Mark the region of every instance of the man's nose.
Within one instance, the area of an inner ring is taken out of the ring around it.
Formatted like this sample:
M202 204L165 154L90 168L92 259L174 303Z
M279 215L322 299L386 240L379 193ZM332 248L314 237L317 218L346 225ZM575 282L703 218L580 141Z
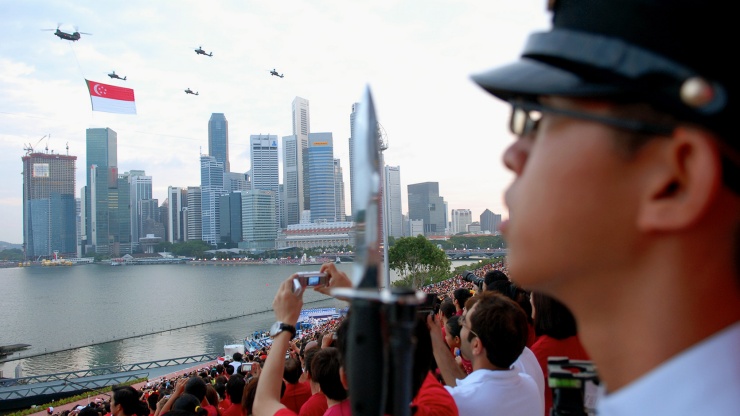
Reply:
M520 175L526 163L529 153L531 145L531 138L526 138L522 137L517 140L507 148L503 155L503 162L506 167L516 174Z

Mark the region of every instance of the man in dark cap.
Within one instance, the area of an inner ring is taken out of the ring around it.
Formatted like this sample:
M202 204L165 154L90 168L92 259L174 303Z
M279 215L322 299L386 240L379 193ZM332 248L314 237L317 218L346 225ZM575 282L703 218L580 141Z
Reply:
M531 35L519 61L472 77L487 91L512 105L510 129L518 138L505 152L503 160L516 177L505 195L511 218L500 226L508 245L508 268L515 283L548 294L564 302L577 316L580 337L596 365L606 393L598 401L599 415L626 414L736 414L740 406L740 264L740 142L735 124L740 102L737 69L730 63L736 40L733 3L716 0L550 0L553 29Z

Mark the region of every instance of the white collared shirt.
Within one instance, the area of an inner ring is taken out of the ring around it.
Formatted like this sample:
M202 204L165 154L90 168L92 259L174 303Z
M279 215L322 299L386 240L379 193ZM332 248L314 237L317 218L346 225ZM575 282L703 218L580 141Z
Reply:
M600 397L597 403L597 412L598 416L637 415L710 415L715 416L740 414L740 321L682 352L633 382L613 393Z
M483 369L474 371L465 378L456 380L457 387L444 386L455 400L460 416L475 415L540 416L544 415L544 401L534 380L529 375L521 373L517 369L495 371Z

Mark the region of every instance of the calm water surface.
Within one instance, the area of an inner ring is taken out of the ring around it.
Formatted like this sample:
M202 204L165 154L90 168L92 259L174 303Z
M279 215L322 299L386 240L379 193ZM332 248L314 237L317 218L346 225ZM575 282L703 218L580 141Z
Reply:
M229 266L159 265L112 267L108 265L79 265L70 267L35 267L0 269L0 345L31 344L31 348L11 356L17 360L0 363L0 369L5 377L13 377L15 367L20 361L24 375L36 375L118 364L126 364L208 353L223 353L223 345L237 342L252 331L268 329L274 320L271 304L279 284L294 272L316 270L319 266L271 265ZM346 304L309 290L303 297L307 307L333 306L342 308ZM338 265L339 269L351 274L352 263Z

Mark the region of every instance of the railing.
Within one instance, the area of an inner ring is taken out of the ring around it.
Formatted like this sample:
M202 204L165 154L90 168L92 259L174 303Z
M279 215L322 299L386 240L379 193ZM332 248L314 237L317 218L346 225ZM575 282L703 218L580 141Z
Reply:
M0 388L13 386L47 382L58 380L66 381L65 380L107 375L128 372L186 364L210 361L214 361L219 357L219 353L212 353L153 361L130 364L92 368L84 370L65 372L51 374L10 379L4 379L0 380Z

